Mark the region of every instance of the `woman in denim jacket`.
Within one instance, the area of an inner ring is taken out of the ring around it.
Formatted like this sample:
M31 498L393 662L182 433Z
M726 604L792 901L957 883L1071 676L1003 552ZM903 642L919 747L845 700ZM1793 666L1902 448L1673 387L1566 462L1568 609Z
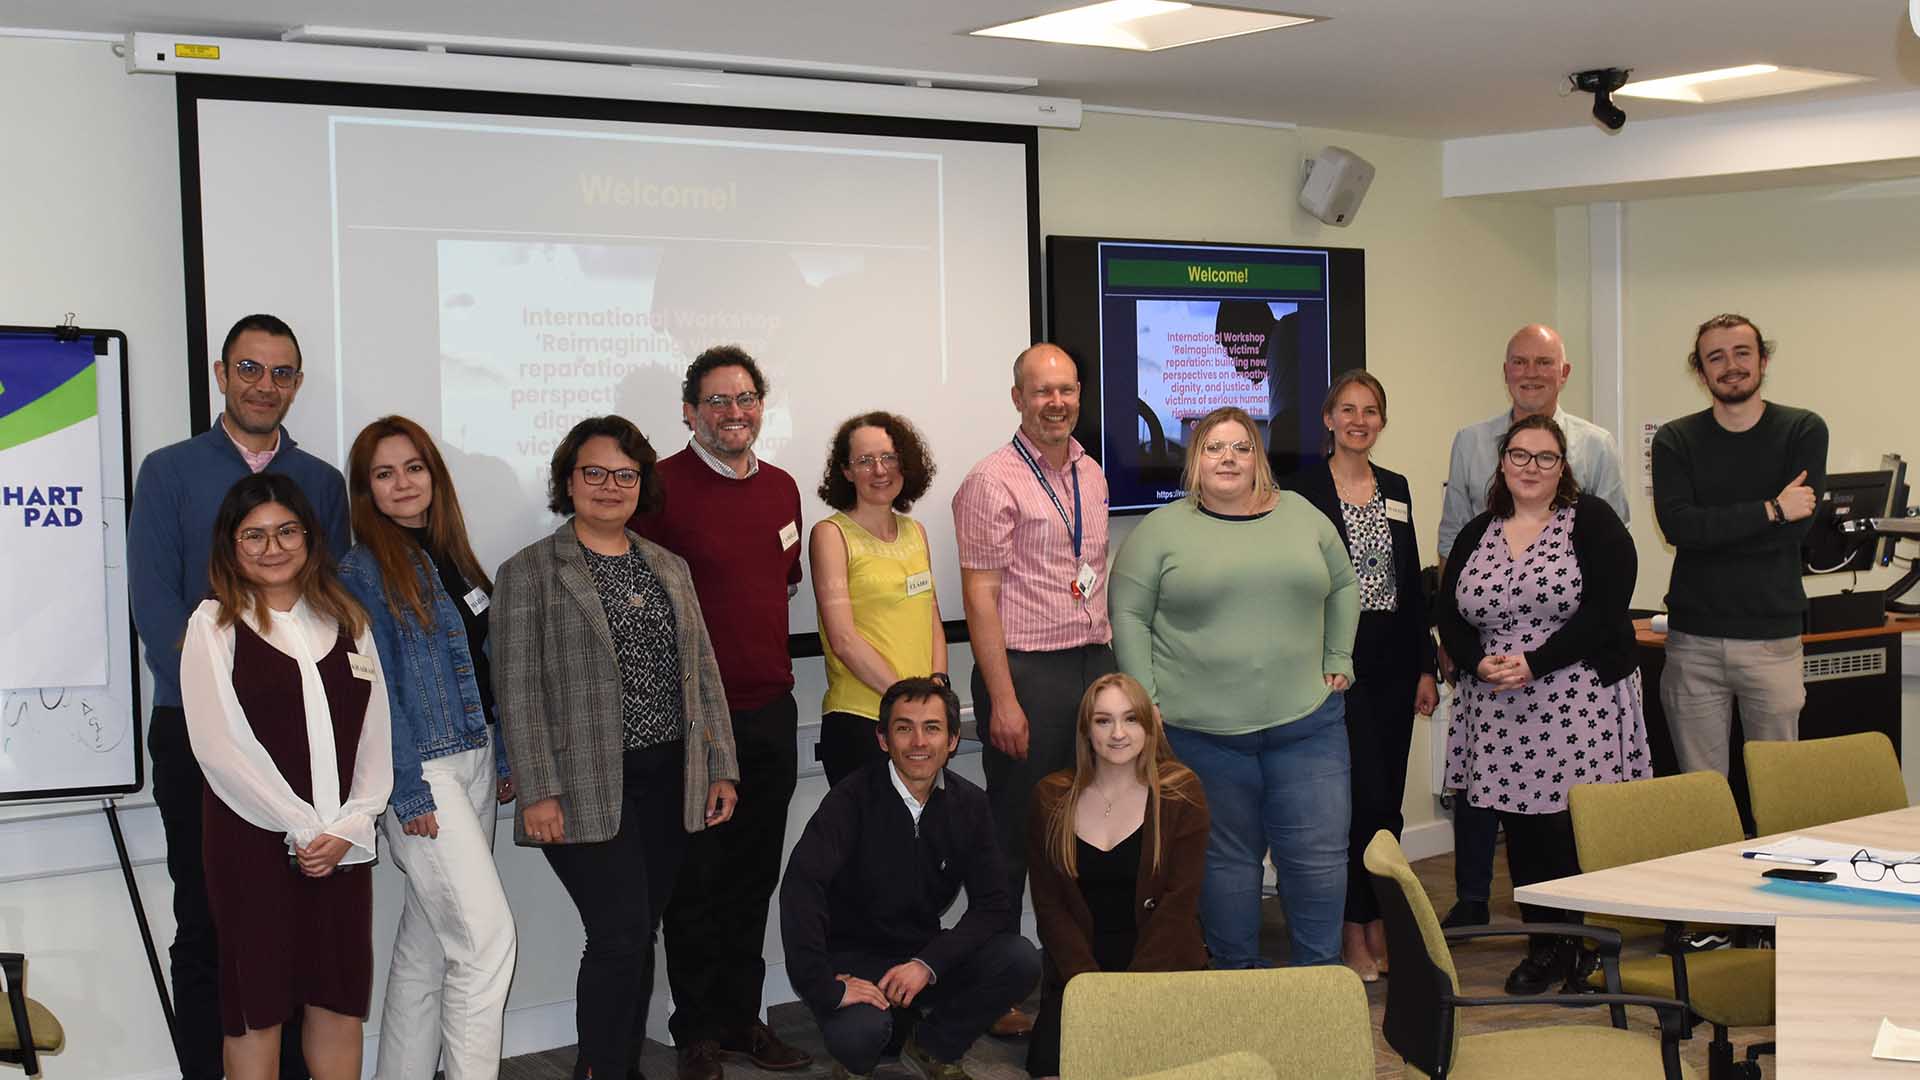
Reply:
M505 752L492 727L495 718L485 649L491 582L474 557L450 476L433 441L417 423L397 415L368 424L351 447L348 472L352 525L357 542L340 565L342 579L368 609L391 700L394 780L390 812L381 818L389 850L409 883L385 995L376 1076L385 1080L432 1076L444 1048L446 1080L498 1077L504 1007L516 954L515 926L492 856L496 804L513 798Z

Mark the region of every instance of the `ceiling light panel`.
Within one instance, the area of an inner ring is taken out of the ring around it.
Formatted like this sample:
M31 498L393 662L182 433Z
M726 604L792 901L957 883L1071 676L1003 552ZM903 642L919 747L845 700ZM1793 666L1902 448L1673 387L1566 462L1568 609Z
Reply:
M1615 92L1615 96L1706 104L1806 91L1866 81L1868 76L1762 64L1755 64L1631 82Z
M975 35L1143 51L1154 51L1319 21L1318 17L1227 8L1165 0L1109 0L971 32Z

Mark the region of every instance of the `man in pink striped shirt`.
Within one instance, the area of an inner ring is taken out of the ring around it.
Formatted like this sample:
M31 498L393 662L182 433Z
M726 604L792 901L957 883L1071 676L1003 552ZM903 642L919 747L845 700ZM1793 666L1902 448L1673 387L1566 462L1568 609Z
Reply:
M980 736L989 798L1016 905L1021 903L1026 877L1026 818L1032 786L1047 773L1074 766L1076 713L1081 696L1093 680L1116 669L1107 610L1108 488L1102 471L1072 434L1079 417L1080 385L1076 363L1058 346L1041 342L1023 351L1015 360L1012 400L1021 420L1011 441L974 465L953 498L966 618L973 655L972 698Z

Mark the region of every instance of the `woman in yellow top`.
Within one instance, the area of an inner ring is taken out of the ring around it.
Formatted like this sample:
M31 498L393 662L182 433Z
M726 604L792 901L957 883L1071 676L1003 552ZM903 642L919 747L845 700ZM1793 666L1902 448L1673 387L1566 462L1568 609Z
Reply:
M936 469L917 430L905 419L886 412L868 412L845 421L836 433L817 494L838 512L814 525L810 535L809 554L828 682L817 754L832 785L869 761L887 756L875 736L881 693L901 678L947 673L947 648L937 603L925 530L905 513L926 491Z

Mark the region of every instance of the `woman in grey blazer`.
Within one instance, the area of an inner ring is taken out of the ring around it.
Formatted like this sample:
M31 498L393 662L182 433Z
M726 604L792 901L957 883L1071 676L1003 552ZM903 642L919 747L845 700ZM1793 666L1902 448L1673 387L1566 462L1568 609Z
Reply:
M659 502L655 452L640 431L621 416L584 419L560 443L551 462L550 509L571 516L558 530L512 556L498 571L492 617L494 680L500 725L517 788L516 843L540 847L579 911L587 937L577 981L578 1056L573 1076L636 1076L653 981L654 936L672 889L687 834L728 820L734 809L739 771L720 676L687 566L680 558L626 530L627 519Z

